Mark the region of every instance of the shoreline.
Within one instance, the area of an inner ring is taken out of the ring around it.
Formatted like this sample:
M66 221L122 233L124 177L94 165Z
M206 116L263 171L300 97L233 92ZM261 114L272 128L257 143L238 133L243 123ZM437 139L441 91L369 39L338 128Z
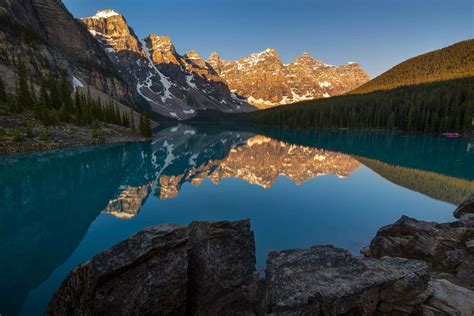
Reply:
M7 157L20 154L39 153L49 152L62 149L84 147L100 145L124 143L145 140L137 132L133 132L128 128L111 124L99 123L96 133L97 137L92 137L93 133L93 129L88 126L79 126L67 123L46 127L41 124L35 119L28 118L28 125L24 124L25 118L17 116L0 116L0 125L2 128L0 132L0 157ZM44 136L46 130L47 137Z

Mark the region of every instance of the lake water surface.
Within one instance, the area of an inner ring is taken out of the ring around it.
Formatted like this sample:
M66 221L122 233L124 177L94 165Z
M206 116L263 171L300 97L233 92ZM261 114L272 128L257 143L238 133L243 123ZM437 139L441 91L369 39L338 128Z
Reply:
M257 267L263 268L268 251L330 243L348 249L355 254L368 244L380 227L394 222L403 214L423 220L450 222L455 205L474 192L474 144L464 139L447 139L435 136L339 131L307 131L271 130L251 131L216 129L180 125L161 130L152 141L64 150L49 153L20 155L0 158L0 315L36 315L44 313L51 296L72 268L145 227L165 223L187 224L196 220L234 220L249 218L255 235L257 250Z

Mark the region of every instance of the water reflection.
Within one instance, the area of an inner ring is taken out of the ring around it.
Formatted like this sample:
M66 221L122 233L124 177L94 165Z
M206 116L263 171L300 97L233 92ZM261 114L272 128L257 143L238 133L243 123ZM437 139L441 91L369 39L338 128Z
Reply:
M474 153L465 140L448 140L431 136L336 132L298 132L275 130L253 132L212 130L180 125L162 130L153 141L58 151L53 153L22 155L0 159L0 276L0 312L6 315L16 315L22 310L26 314L45 307L50 295L72 267L113 243L146 226L170 221L183 224L194 219L234 219L251 216L257 238L257 250L263 249L259 255L264 259L266 249L305 246L316 241L339 242L341 246L353 245L355 252L376 228L392 220L415 205L419 205L427 219L448 218L450 206L430 199L426 196L455 205L474 192ZM361 226L349 238L340 222ZM379 210L387 196L393 197L394 206ZM111 227L101 228L100 223L108 222ZM144 208L150 211L142 216L141 212ZM400 192L398 185L408 189Z
M212 136L197 134L196 130L183 126L179 126L160 132L152 144L151 159L155 172L152 180L144 185L136 187L128 186L123 188L118 196L110 201L104 212L120 218L130 218L137 215L141 206L151 192L160 199L176 198L183 184L188 182L198 187L206 178L218 185L223 179L236 178L269 190L279 176L285 176L297 185L319 176L331 174L344 179L361 164L349 155L313 148L290 144L260 135L256 135L236 133L225 133ZM149 175L145 175L143 179L149 179ZM142 156L147 157L148 153Z

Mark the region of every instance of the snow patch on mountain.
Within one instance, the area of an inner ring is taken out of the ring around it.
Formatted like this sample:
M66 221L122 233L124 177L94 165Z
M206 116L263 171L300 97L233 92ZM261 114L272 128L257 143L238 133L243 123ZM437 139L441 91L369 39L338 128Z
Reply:
M157 68L152 61L150 52L144 40L140 40L141 45L149 64L149 68L155 71L158 76L160 77L160 81L162 84L164 88L164 94L161 98L164 103L167 99L169 99L173 98L173 96L169 89L170 89L171 85L171 83Z
M101 10L96 12L96 13L92 18L100 19L101 18L109 18L113 16L118 16L119 14L113 10L109 9L105 9L107 10Z
M194 75L192 74L188 74L186 77L186 81L188 85L192 88L197 89L197 87L192 81L194 77Z
M76 92L77 88L84 88L84 84L77 78L74 76L73 75L72 81L73 87L73 91Z

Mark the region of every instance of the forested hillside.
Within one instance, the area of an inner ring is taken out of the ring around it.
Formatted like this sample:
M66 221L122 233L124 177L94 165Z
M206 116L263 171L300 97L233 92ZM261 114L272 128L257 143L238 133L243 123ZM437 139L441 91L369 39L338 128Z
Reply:
M393 129L422 132L439 132L454 131L462 133L472 132L472 121L474 117L474 77L403 87L386 91L378 91L366 94L348 95L306 102L264 111L253 114L253 123L260 126L273 126L299 128L359 128L382 129Z
M401 63L379 76L349 93L351 94L359 94L371 92L378 90L387 90L403 86L447 80L474 76L474 40L472 39L454 44L448 47L427 53L407 60Z

